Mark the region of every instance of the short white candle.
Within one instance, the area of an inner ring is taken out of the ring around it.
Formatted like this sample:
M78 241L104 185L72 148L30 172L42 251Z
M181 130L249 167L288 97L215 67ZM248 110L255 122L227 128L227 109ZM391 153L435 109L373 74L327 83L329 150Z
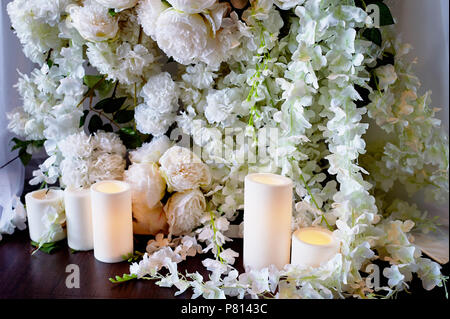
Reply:
M43 219L48 212L50 207L52 207L59 211L62 210L63 194L63 190L43 189L26 194L25 199L29 231L31 240L35 242L40 242L47 230L44 224ZM64 239L66 236L65 228L63 231L55 235L53 239L54 242Z
M126 255L133 252L133 232L132 215L131 192L130 187L127 183L119 181L102 181L91 186L91 194L93 233L94 255L97 260L108 263L123 262L122 256Z
M90 189L69 188L71 187L65 189L64 194L64 198L66 214L67 232L68 244L70 248L80 251L87 251L93 249L93 242L92 219Z
M254 269L261 269L274 264L278 269L282 269L290 260L291 229L292 207L292 182L289 178L279 175L265 173L249 174L245 179L244 202L244 247L243 256L244 266Z
M332 232L327 229L320 227L306 227L299 229L293 233L292 238L291 264L308 267L317 267L321 264L328 261L339 252L339 245Z

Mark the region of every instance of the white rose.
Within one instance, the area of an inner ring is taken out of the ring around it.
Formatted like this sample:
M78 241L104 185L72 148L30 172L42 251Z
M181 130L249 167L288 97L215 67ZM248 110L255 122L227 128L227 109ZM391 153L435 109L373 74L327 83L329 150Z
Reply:
M195 13L200 13L214 5L217 1L218 0L167 0L176 10L181 11L184 13L192 14Z
M97 2L101 4L107 8L112 8L117 10L120 11L134 7L137 4L138 0L94 0Z
M197 189L184 192L176 193L170 197L164 209L169 226L169 233L176 236L186 234L192 231L196 227L200 225L200 220L206 209L206 202L203 193Z
M156 206L164 196L166 187L166 183L160 174L158 166L154 163L134 163L124 172L124 180L130 184L131 188L133 203L138 202L145 202L147 206L151 208Z
M157 28L155 38L160 48L169 56L181 64L187 65L201 60L203 56L209 55L212 51L209 47L209 39L210 35L208 27L206 23L200 15L196 14L189 14L181 13L172 9L163 12L159 17L157 21Z
M67 9L70 15L70 23L80 34L83 38L89 41L104 41L115 37L119 30L118 21L118 17L113 17L108 13L108 9L100 5L92 3L90 3L82 7L74 5L69 6Z
M160 14L165 10L170 8L160 0L144 0L139 3L137 8L137 12L139 24L142 26L144 32L155 40L157 38L155 37L157 30L157 25L156 23Z
M133 202L132 206L133 214L133 231L135 234L148 235L155 235L159 233L167 233L168 229L167 219L164 211L163 206L160 202L153 208L149 208L145 203L141 202Z
M159 162L161 166L160 170L165 178L168 185L169 191L176 191L178 192L201 187L208 186L211 181L211 174L208 166L201 161L202 160L189 150L185 148L177 146L174 146L164 153Z
M130 161L133 163L150 163L152 162L157 163L162 155L170 148L172 143L167 136L163 135L159 137L154 137L150 143L144 143L141 147L134 151L130 152Z

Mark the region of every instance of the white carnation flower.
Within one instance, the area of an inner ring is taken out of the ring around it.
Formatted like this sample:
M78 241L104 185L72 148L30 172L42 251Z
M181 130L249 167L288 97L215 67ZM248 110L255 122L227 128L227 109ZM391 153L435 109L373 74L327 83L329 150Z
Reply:
M93 155L92 165L90 168L89 176L90 178L91 184L104 180L123 180L123 174L125 169L126 163L125 159L121 155L113 154L103 153L98 156Z
M112 17L108 12L108 8L92 2L87 2L83 7L74 5L69 6L67 9L70 15L70 23L80 34L86 40L95 42L98 41L103 41L114 38L119 31L118 18L116 17Z
M124 174L124 180L130 184L132 193L133 202L139 201L144 202L151 208L156 206L164 196L166 187L165 180L162 178L157 164L153 163L133 163Z
M160 136L166 133L175 120L175 115L171 113L161 114L155 109L151 107L146 104L141 104L136 107L135 112L135 118L137 129L140 133L149 134L156 136Z
M203 193L197 189L184 192L176 193L171 196L164 208L169 225L169 233L176 236L186 234L192 231L196 227L200 225L200 220L206 208L206 202Z
M166 151L160 159L161 171L166 180L170 191L183 191L191 189L195 189L201 187L208 186L211 181L211 174L208 166L202 162L200 158L186 148L174 146L167 151Z
M172 145L170 140L167 136L163 135L162 136L153 138L151 142L143 144L141 147L134 151L130 152L130 161L133 163L158 163L160 158Z
M181 11L185 13L191 14L204 12L204 11L212 6L216 3L217 3L217 0L168 0L168 1L176 10Z
M117 134L109 132L104 132L100 131L95 133L92 139L92 145L94 150L102 152L110 153L114 153L124 157L126 153L126 148Z
M116 11L120 11L134 7L137 4L138 0L94 0L107 8L112 8L118 10Z
M160 14L165 10L170 8L160 0L141 0L137 8L138 19L141 26L142 26L143 30L147 35L152 37L155 41L155 38L157 30L157 21Z
M207 102L205 110L205 116L209 123L217 123L225 127L230 127L238 119L237 116L243 116L248 114L248 108L243 107L243 100L245 99L242 94L242 90L238 88L226 88L221 90L210 90L206 98Z
M146 104L159 111L159 113L168 113L176 111L178 108L178 99L180 94L178 86L172 79L171 75L167 72L163 72L156 75L152 76L148 78L147 82L141 91L140 96L143 97Z
M77 134L73 134L67 137L58 143L58 147L62 154L67 158L82 158L89 157L93 151L94 148L91 142L91 136L87 136L84 132Z

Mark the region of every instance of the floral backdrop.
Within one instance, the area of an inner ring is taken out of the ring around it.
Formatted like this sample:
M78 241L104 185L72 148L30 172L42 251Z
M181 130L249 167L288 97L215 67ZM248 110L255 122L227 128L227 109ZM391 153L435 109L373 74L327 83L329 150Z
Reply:
M19 137L13 138L13 148L26 166L34 153L43 148L48 157L33 174L32 184L86 187L104 179L124 179L132 184L135 233L153 235L143 256L131 256L130 274L110 280L117 282L138 279L155 279L161 287L176 287L180 293L192 287L195 297L217 298L228 296L270 296L282 298L327 298L392 296L406 288L414 273L421 278L425 289L443 285L446 278L440 274L440 265L425 257L413 243L412 229L424 232L433 231L438 223L415 205L391 196L393 188L400 188L412 196L424 190L429 201L438 202L448 198L448 138L435 115L438 109L431 106L431 93L423 91L407 57L411 46L399 41L393 28L394 20L384 1L290 0L219 1L215 0L84 0L14 0L7 7L13 30L22 44L25 55L39 66L29 74L22 74L16 87L24 103L8 115L8 128ZM335 231L341 243L340 253L317 269L288 265L283 269L248 270L240 275L233 265L239 254L226 247L226 232L243 208L243 179L250 172L272 172L290 177L294 183L294 215L292 228L319 224ZM197 273L179 274L176 265L191 256L212 251L214 258L205 258L203 264L210 273L209 279ZM366 266L378 258L392 264L382 272L389 282L385 287L371 287L366 280ZM4 233L9 233L23 221L23 208L16 202L10 220L2 217ZM243 135L250 143L235 143L226 137L230 129ZM365 136L370 129L380 136L375 142L366 143ZM277 128L277 136L262 137L266 128ZM256 151L267 155L257 162L248 159ZM190 148L174 145L179 139L189 142ZM56 215L52 227L64 221ZM192 149L202 149L196 156Z

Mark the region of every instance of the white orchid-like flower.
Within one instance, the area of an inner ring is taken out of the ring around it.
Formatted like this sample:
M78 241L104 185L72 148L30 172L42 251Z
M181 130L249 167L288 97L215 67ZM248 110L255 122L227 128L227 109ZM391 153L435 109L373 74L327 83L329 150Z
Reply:
M161 171L168 185L170 191L175 191L180 192L207 186L211 183L211 174L208 166L202 162L200 158L186 148L174 146L167 150L160 159Z

